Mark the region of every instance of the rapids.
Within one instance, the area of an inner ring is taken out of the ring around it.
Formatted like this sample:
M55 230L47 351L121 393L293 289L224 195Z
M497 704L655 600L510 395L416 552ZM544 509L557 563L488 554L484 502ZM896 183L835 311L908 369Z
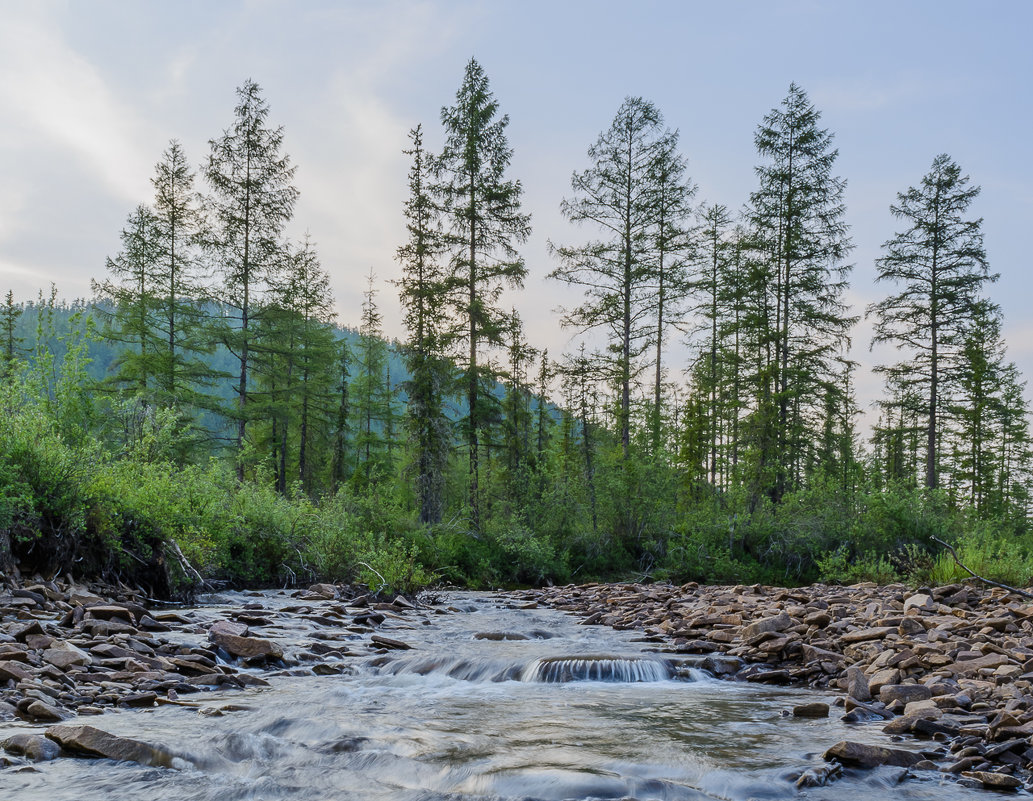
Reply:
M175 769L151 768L129 763L64 758L26 768L0 769L0 799L23 801L506 801L581 799L653 799L697 801L764 799L864 799L868 801L948 801L983 796L983 791L965 789L935 771L906 772L898 767L850 772L828 786L797 790L793 781L805 769L823 767L822 751L843 739L891 745L878 724L847 725L834 707L829 719L793 719L784 712L799 703L834 700L833 695L716 680L689 662L650 652L634 633L584 625L556 610L514 608L505 597L457 593L446 600L453 613L418 612L384 632L413 646L412 650L341 659L339 675L313 675L306 667L266 676L272 687L191 695L192 705L108 713L81 721L114 733L163 745L178 755ZM246 599L228 594L204 611L214 617ZM269 592L259 600L271 609L288 604L289 597ZM301 619L284 644L301 643L310 635ZM40 726L0 723L0 736ZM896 747L919 748L919 743L892 743Z

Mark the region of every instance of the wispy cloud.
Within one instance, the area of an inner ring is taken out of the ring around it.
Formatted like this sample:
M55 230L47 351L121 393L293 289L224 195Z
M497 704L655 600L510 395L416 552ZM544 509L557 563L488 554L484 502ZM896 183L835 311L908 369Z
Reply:
M0 35L0 145L31 142L38 148L55 145L74 157L114 193L128 200L139 199L142 189L146 191L152 158L144 155L140 143L154 138L140 135L147 127L128 105L119 99L92 63L69 47L43 12L32 6L7 6Z

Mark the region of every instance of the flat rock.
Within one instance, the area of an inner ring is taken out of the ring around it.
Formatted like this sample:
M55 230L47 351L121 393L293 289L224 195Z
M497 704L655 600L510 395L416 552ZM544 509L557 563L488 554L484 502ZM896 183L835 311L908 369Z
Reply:
M1022 782L1017 777L1006 774L998 773L987 771L964 771L961 775L968 778L974 779L980 782L986 787L998 789L1016 789L1022 786Z
M971 675L976 673L983 668L997 668L1010 662L1009 657L996 653L993 653L983 656L971 659L960 660L952 664L946 665L943 669L957 675Z
M880 700L884 703L888 704L898 700L905 705L915 701L924 701L932 698L932 692L930 688L924 685L890 684L883 686L879 693Z
M408 650L412 648L412 646L404 642L374 634L371 638L372 643L381 647L397 650Z
M85 652L68 642L59 642L52 647L44 651L42 655L45 661L61 670L65 670L73 666L86 666L92 664L92 658Z
M64 720L71 716L70 714L55 706L43 702L39 700L34 700L25 706L24 713L28 716L38 721L49 722Z
M898 749L887 748L849 741L842 741L829 748L822 757L827 761L837 761L847 765L869 768L885 765L904 767L910 767L923 760L923 756L919 753Z
M221 633L213 627L208 636L210 640L233 656L246 660L269 659L281 659L283 655L282 647L272 641L258 638Z
M79 755L107 758L119 761L129 761L151 766L172 767L173 755L161 747L128 738L120 737L88 725L59 725L49 727L45 733L47 738L55 742L68 752Z
M936 604L932 597L927 594L919 593L908 597L904 602L903 608L905 613L910 609L914 608L920 611L932 611L936 609Z
M896 627L885 626L883 627L875 627L862 629L845 633L840 639L845 644L851 644L885 638L887 635L896 631Z
M782 612L780 614L758 620L742 628L740 633L743 640L751 638L760 634L772 632L780 632L792 626L794 621L788 614Z
M811 703L794 706L792 712L793 717L804 718L824 718L828 717L830 708L828 704L820 702Z
M31 678L32 673L24 667L18 662L8 660L0 661L0 682L5 682L9 680L21 681Z

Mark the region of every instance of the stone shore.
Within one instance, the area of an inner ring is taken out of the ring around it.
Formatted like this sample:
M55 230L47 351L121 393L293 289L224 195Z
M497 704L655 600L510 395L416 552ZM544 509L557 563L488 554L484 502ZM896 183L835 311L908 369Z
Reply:
M123 587L40 580L17 584L0 582L0 722L18 720L42 726L39 730L19 731L7 737L0 735L0 768L18 769L32 762L64 756L105 757L163 766L173 765L174 756L158 746L118 737L82 723L82 716L99 715L110 710L173 704L195 708L201 715L218 715L241 708L234 705L210 706L203 700L205 692L269 685L263 676L342 673L349 670L348 658L409 648L408 644L376 632L405 627L415 608L402 596L388 603L348 586L321 584L288 593L246 593L244 602L222 608L201 608L184 611L150 609L142 593ZM447 609L437 608L425 612L446 613Z
M661 653L700 656L702 667L719 676L735 680L839 690L839 712L850 723L881 726L889 741L911 741L910 748L877 747L848 741L831 745L825 756L830 769L801 776L800 785L821 784L834 778L840 765L863 768L886 764L912 769L935 769L955 775L965 785L1001 790L1033 787L1033 603L1004 590L965 584L920 589L867 583L844 587L817 585L792 589L764 586L703 586L691 583L679 587L659 584L587 584L511 593L519 603L545 605L583 617L582 624L636 630ZM795 715L830 714L830 710L799 708Z

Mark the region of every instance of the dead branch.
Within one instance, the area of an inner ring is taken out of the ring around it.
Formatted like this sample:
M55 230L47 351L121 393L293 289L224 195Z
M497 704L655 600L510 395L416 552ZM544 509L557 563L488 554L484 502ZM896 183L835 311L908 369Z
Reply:
M934 542L938 543L948 550L957 566L964 570L974 578L986 584L1000 588L1023 597L1033 599L1033 593L1028 592L1008 585L984 578L978 575L961 562L954 547L934 536L930 536Z
M182 552L176 541L171 539L166 543L169 549L175 557L183 570L197 581L204 590L213 591L216 589L205 580L195 568L190 563Z

